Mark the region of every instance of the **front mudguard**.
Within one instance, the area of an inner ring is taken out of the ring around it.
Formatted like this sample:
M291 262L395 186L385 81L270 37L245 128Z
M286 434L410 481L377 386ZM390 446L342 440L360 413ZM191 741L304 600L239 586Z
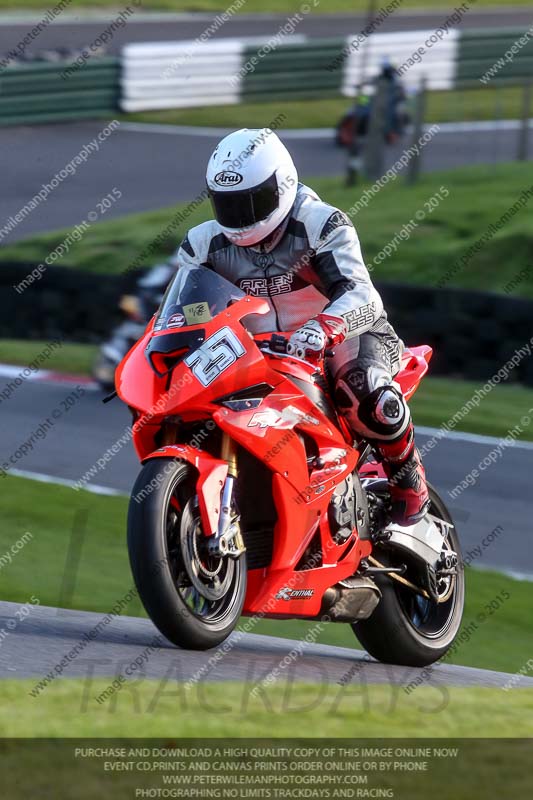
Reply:
M172 458L189 463L198 472L198 478L196 486L203 532L208 536L214 534L218 529L221 501L221 491L224 485L228 471L228 462L216 458L207 453L189 445L168 445L152 452L143 459L143 464L150 460L158 458Z

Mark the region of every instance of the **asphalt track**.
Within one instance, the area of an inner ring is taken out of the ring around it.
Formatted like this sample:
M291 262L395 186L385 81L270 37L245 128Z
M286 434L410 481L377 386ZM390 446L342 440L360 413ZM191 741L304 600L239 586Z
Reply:
M2 232L2 227L13 217L89 143L98 137L107 123L90 121L68 124L0 128L0 151L2 155L2 178L4 190L0 195L0 243L6 245L33 234L76 225L87 219L89 212L98 212L98 203L115 187L123 194L103 216L98 214L100 221L189 201L205 189L205 165L216 143L226 131L191 128L123 123L76 169L75 174L66 176L38 205L10 230ZM423 149L422 160L424 170L448 169L479 163L495 163L513 160L516 156L518 137L518 123L506 121L491 123L443 124ZM346 152L334 146L332 130L322 129L314 131L280 131L290 149L301 176L342 176L346 169ZM410 135L388 152L386 167L393 164L411 142ZM176 246L185 232L183 225L176 233ZM533 129L530 128L530 152L533 153ZM354 202L359 197L355 187Z
M196 14L134 14L124 27L118 29L108 47L109 54L118 54L123 45L130 42L192 40L206 32L216 16L216 12ZM78 14L64 13L43 31L28 52L67 46L80 49L94 42L116 17L118 12L110 10L107 14L97 13L83 18ZM301 22L296 23L295 33L311 37L325 37L346 36L360 32L366 26L366 16L361 14L307 14ZM213 38L268 37L276 34L296 12L284 14L235 15L217 29ZM505 7L473 11L464 15L459 27L468 29L477 28L528 27L531 23L530 10L525 7ZM415 30L432 30L442 25L455 8L451 2L449 7L431 11L398 11L390 15L379 27L380 32ZM42 19L43 14L34 12L27 15L4 14L0 16L0 53L7 52L25 37L34 24Z
M178 649L164 639L150 621L142 618L122 616L116 617L87 642L84 635L88 636L106 615L36 606L23 621L15 613L19 608L17 603L0 602L0 629L7 631L0 650L0 678L35 678L37 683L58 665L75 644L85 641L86 645L80 655L69 663L60 677L86 678L87 697L91 697L90 685L93 679L121 674L149 647L157 644L140 672L133 672L132 676L171 681L191 682L192 688L205 681L243 681L248 691L256 686L289 655L293 647L303 644L289 639L251 634L234 633L228 641L232 648L219 661L208 663L214 651L201 652ZM389 684L394 688L393 697L403 686L420 677L426 685L434 687L469 686L502 687L509 681L510 674L459 666L439 665L428 671L407 667L386 665L370 660L362 650L305 643L302 655L292 661L291 665L281 669L281 681L300 681L323 684L335 684L343 678L352 688L369 684ZM518 685L524 688L533 687L533 678L521 678ZM221 696L220 713L227 706ZM440 694L435 699L443 702ZM216 706L209 711L216 713Z
M51 418L55 409L61 409L61 402L72 390L72 386L28 381L17 389L10 398L0 403L0 466L7 461L10 470L43 474L55 479L78 482L116 442L118 452L90 478L88 485L129 494L139 468L131 442L127 439L119 443L129 426L129 414L118 399L104 406L99 391L89 391L67 412L57 419L42 439L34 440L34 447L24 456L14 457L19 448L39 427L45 418ZM524 443L503 449L501 456L493 465L481 473L479 480L454 500L448 494L495 446L494 440L469 435L465 438L442 438L426 456L424 461L430 479L440 492L452 511L460 534L467 563L480 568L491 568L533 578L533 550L531 546L531 461L533 457L533 444ZM423 446L429 434L419 431L418 442ZM486 539L496 527L498 531L491 542ZM0 377L0 392L9 381ZM68 536L70 531L65 530L58 535Z

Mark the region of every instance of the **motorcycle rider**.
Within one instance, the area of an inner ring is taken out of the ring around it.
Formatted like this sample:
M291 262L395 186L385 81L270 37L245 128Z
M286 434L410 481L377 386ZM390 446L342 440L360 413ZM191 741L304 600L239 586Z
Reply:
M408 122L408 116L406 112L406 107L407 95L396 69L389 59L385 58L382 63L382 69L377 81L382 80L386 87L386 117L385 128L387 141L392 144L401 136Z
M207 165L207 186L215 218L190 229L178 251L178 264L209 267L250 295L264 297L270 305L269 314L252 316L246 324L251 333L292 332L287 351L300 358L319 360L328 348L335 347L334 354L325 359L334 390L334 401L356 438L362 436L373 443L381 456L390 487L393 521L407 526L419 520L426 513L429 502L424 470L414 442L414 431L408 406L393 376L399 371L403 345L388 321L380 296L371 281L352 222L343 212L322 201L312 189L298 182L297 172L290 154L274 131L267 129L241 129L226 136L216 147Z

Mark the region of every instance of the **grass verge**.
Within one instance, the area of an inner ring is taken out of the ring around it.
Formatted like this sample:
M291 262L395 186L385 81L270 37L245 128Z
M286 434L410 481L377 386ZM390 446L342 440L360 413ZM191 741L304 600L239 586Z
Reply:
M95 357L98 349L97 345L91 345L71 343L62 343L61 347L53 349L50 355L42 365L42 369L84 375L90 375ZM46 347L47 343L43 341L33 340L0 339L0 362L15 365L30 365Z
M516 384L498 386L485 397L478 407L469 412L457 425L454 430L494 436L506 436L515 425L520 416L525 415L533 405L533 390ZM463 407L480 387L480 383L442 378L426 377L410 403L416 424L438 428L453 417L457 410ZM533 440L533 426L525 428L518 438L524 440Z
M368 201L367 207L353 208L368 185L347 189L340 178L309 179L308 183L327 201L351 214L361 239L366 260L375 280L434 285L449 272L448 285L533 298L533 234L530 222L531 202L517 211L488 242L482 242L467 260L467 266L450 269L455 262L481 239L519 199L532 182L524 172L523 165L517 163L474 167L426 174L415 187L406 187L401 173ZM146 265L171 254L189 228L211 217L210 204L204 202L187 212L187 204L124 217L94 226L60 263L70 267L105 273L123 273L141 253L146 253ZM32 237L3 248L3 261L42 262L64 239L67 231L62 230ZM391 255L373 265L373 260L396 236L396 246ZM450 193L429 210L429 200L445 186ZM398 237L409 221L414 221L410 235ZM177 223L182 214L186 217L185 223Z
M149 9L146 3L146 11L165 11L180 12L203 11L221 12L228 10L228 0L150 0ZM301 0L248 0L238 9L243 14L260 13L275 13L286 14L300 10L302 5ZM365 13L368 7L368 0L330 0L318 4L312 13L329 14L337 12L354 13ZM97 9L115 9L119 7L116 0L94 0L90 3L86 0L73 0L68 9L92 10ZM0 0L0 10L21 12L23 4L24 10L35 9L43 10L43 0L26 0L22 3L14 0ZM405 0L401 8L428 8L430 0ZM503 6L503 0L478 0L476 8ZM449 5L443 0L435 0L431 5L431 10L438 8L448 9ZM513 0L513 6L529 5L529 0Z
M472 737L533 737L533 690L503 691L499 689L427 687L410 696L397 686L352 684L348 687L296 684L270 688L257 697L250 695L251 686L239 683L208 684L187 692L181 684L147 680L127 685L116 697L116 702L99 705L94 700L109 684L108 680L91 681L64 679L56 682L37 698L29 696L34 681L0 681L0 736L5 737L117 737L138 735L142 725L142 737L251 737L255 736L296 737L304 735L314 737Z
M34 594L42 605L67 607L105 613L132 588L125 538L127 499L120 497L103 497L86 492L7 476L4 480L0 497L0 513L3 523L0 533L0 554L4 553L28 531L32 537L1 571L0 599L24 603ZM531 656L529 640L524 635L530 624L531 585L499 574L467 569L467 602L461 640L449 662L512 672L518 670ZM262 620L254 628L253 632L293 638L302 638L315 624L301 621ZM318 639L322 643L350 647L359 647L349 626L331 623L325 626ZM144 614L136 597L123 612L133 616ZM491 601L507 592L510 597L495 610L490 609ZM73 553L80 554L74 567ZM480 614L486 615L482 623L477 622Z
M341 96L337 97L303 100L280 100L264 102L246 102L236 105L230 105L136 112L119 116L123 121L165 124L224 127L232 128L249 127L268 127L283 114L283 129L335 127L340 118L353 104L353 99ZM428 92L425 117L426 123L464 122L481 120L516 119L521 117L522 110L523 88L503 85L497 87Z

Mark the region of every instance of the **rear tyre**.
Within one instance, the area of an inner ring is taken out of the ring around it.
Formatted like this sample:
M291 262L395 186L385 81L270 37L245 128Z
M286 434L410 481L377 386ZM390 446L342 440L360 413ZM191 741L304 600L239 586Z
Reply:
M202 533L195 489L196 474L189 465L172 459L163 458L149 461L143 468L133 488L128 512L128 548L131 568L138 593L148 614L161 633L174 644L183 648L201 650L212 648L223 642L236 626L242 610L246 588L246 563L244 554L236 559L228 557L216 558L207 554L205 537Z
M427 599L384 574L374 578L382 593L382 599L370 618L351 625L355 635L369 654L381 662L418 667L426 666L442 658L451 646L460 628L464 607L465 583L459 538L454 526L450 531L446 545L457 554L459 566L457 575L451 578L447 587L443 586L447 599L440 603ZM433 487L429 486L430 500L429 513L453 525L452 519L445 505Z

